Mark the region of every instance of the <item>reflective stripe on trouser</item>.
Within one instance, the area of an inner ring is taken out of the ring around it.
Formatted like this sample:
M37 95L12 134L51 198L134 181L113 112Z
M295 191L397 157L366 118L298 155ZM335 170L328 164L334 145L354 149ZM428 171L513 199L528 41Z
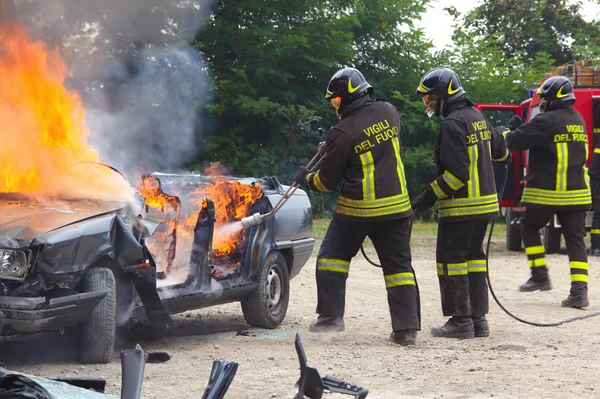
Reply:
M592 193L593 209L594 212L593 217L591 233L591 249L600 249L600 177L596 176L590 176L590 184ZM595 157L599 156L596 153L594 156Z
M547 278L548 274L548 270L545 264L545 258L541 258L540 251L544 251L541 241L540 231L556 214L561 224L561 232L564 237L571 266L571 273L576 275L575 279L587 279L587 269L582 269L587 263L587 254L584 241L585 233L585 210L566 210L558 208L554 209L542 208L534 208L528 207L525 212L525 215L521 222L522 230L522 238L531 267L532 276L537 279ZM585 271L585 277L583 277Z
M459 316L482 315L487 313L489 309L485 262L485 255L482 248L487 226L489 220L475 220L438 224L438 235L436 253L438 276L442 306L443 316Z
M370 237L377 252L383 271L393 330L412 329L420 329L420 312L419 299L412 267L409 242L410 217L377 222L359 222L340 219L334 217L329 225L318 255L316 275L318 296L317 313L326 316L343 316L345 312L346 283L351 259L356 255L366 236ZM371 268L371 273L381 273L375 268Z
M588 263L586 262L574 261L570 261L570 265L571 281L573 283L580 282L588 284Z

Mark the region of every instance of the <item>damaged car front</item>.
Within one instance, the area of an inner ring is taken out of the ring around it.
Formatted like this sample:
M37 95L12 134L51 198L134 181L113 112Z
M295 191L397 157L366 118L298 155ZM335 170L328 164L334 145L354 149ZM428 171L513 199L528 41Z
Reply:
M154 289L155 269L152 258L144 244L144 238L154 226L137 215L135 204L125 202L85 199L36 199L25 195L3 193L0 198L0 310L4 317L2 332L5 337L67 329L77 326L79 359L87 363L108 363L113 354L116 327L127 320L116 316L125 314L135 295L133 285L127 282L135 279L137 290L156 294Z

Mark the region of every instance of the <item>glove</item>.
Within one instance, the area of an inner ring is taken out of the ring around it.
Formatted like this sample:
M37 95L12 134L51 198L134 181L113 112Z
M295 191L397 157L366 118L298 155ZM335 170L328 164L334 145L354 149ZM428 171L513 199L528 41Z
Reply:
M421 212L431 208L435 204L437 197L430 186L418 196L415 199L412 203L413 210L417 212Z
M300 167L296 173L293 179L293 182L297 183L299 185L303 186L307 186L307 183L306 178L310 172L306 167Z
M523 122L521 118L515 114L514 113L509 121L508 120L507 127L512 130L516 130L517 128L523 124Z

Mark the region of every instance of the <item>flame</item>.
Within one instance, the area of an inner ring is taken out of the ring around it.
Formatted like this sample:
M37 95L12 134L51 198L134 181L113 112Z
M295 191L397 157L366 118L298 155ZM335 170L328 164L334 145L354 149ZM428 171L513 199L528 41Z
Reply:
M105 198L116 199L132 194L130 188L122 176L97 163L99 155L87 141L89 132L85 125L84 109L79 94L65 87L65 79L68 75L67 69L57 50L49 51L41 41L31 41L23 27L4 23L0 27L0 118L2 122L0 154L0 192L15 192L56 196Z
M218 258L230 256L239 253L246 233L239 222L243 218L249 216L251 207L263 194L260 185L256 184L250 185L226 178L218 170L219 164L215 163L204 172L208 175L214 177L214 181L209 185L197 189L188 195L192 209L181 210L181 222L178 226L177 233L179 237L189 241L193 239L194 232L199 212L207 206L206 198L212 199L215 207L215 228L213 238L213 256ZM150 175L144 175L138 186L139 193L146 198L146 205L155 209L162 209L167 205L173 207L172 196L165 194L160 187L157 179ZM232 229L232 223L239 223L239 227L235 224ZM173 220L165 219L165 223ZM161 239L163 247L166 243ZM163 213L167 218L167 212Z

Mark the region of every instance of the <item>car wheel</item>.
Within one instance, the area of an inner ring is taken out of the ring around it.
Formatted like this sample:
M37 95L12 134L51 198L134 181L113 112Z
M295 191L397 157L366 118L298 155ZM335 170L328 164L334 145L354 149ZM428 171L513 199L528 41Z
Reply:
M517 219L519 218L519 214L511 209L512 208L507 208L506 213L506 241L507 249L511 251L522 251L522 245L521 226Z
M546 226L542 230L544 248L546 254L556 254L560 252L561 240L561 229L553 227Z
M88 270L82 279L80 286L81 292L87 292L102 291L107 292L106 296L94 309L89 318L79 325L79 360L83 363L109 363L114 352L116 329L116 284L114 274L109 268L99 267L95 267Z
M262 267L259 274L258 281L259 287L248 297L242 301L242 310L245 318L248 324L254 327L273 329L280 325L284 319L286 314L289 301L289 273L284 257L278 252L275 251L270 253Z

